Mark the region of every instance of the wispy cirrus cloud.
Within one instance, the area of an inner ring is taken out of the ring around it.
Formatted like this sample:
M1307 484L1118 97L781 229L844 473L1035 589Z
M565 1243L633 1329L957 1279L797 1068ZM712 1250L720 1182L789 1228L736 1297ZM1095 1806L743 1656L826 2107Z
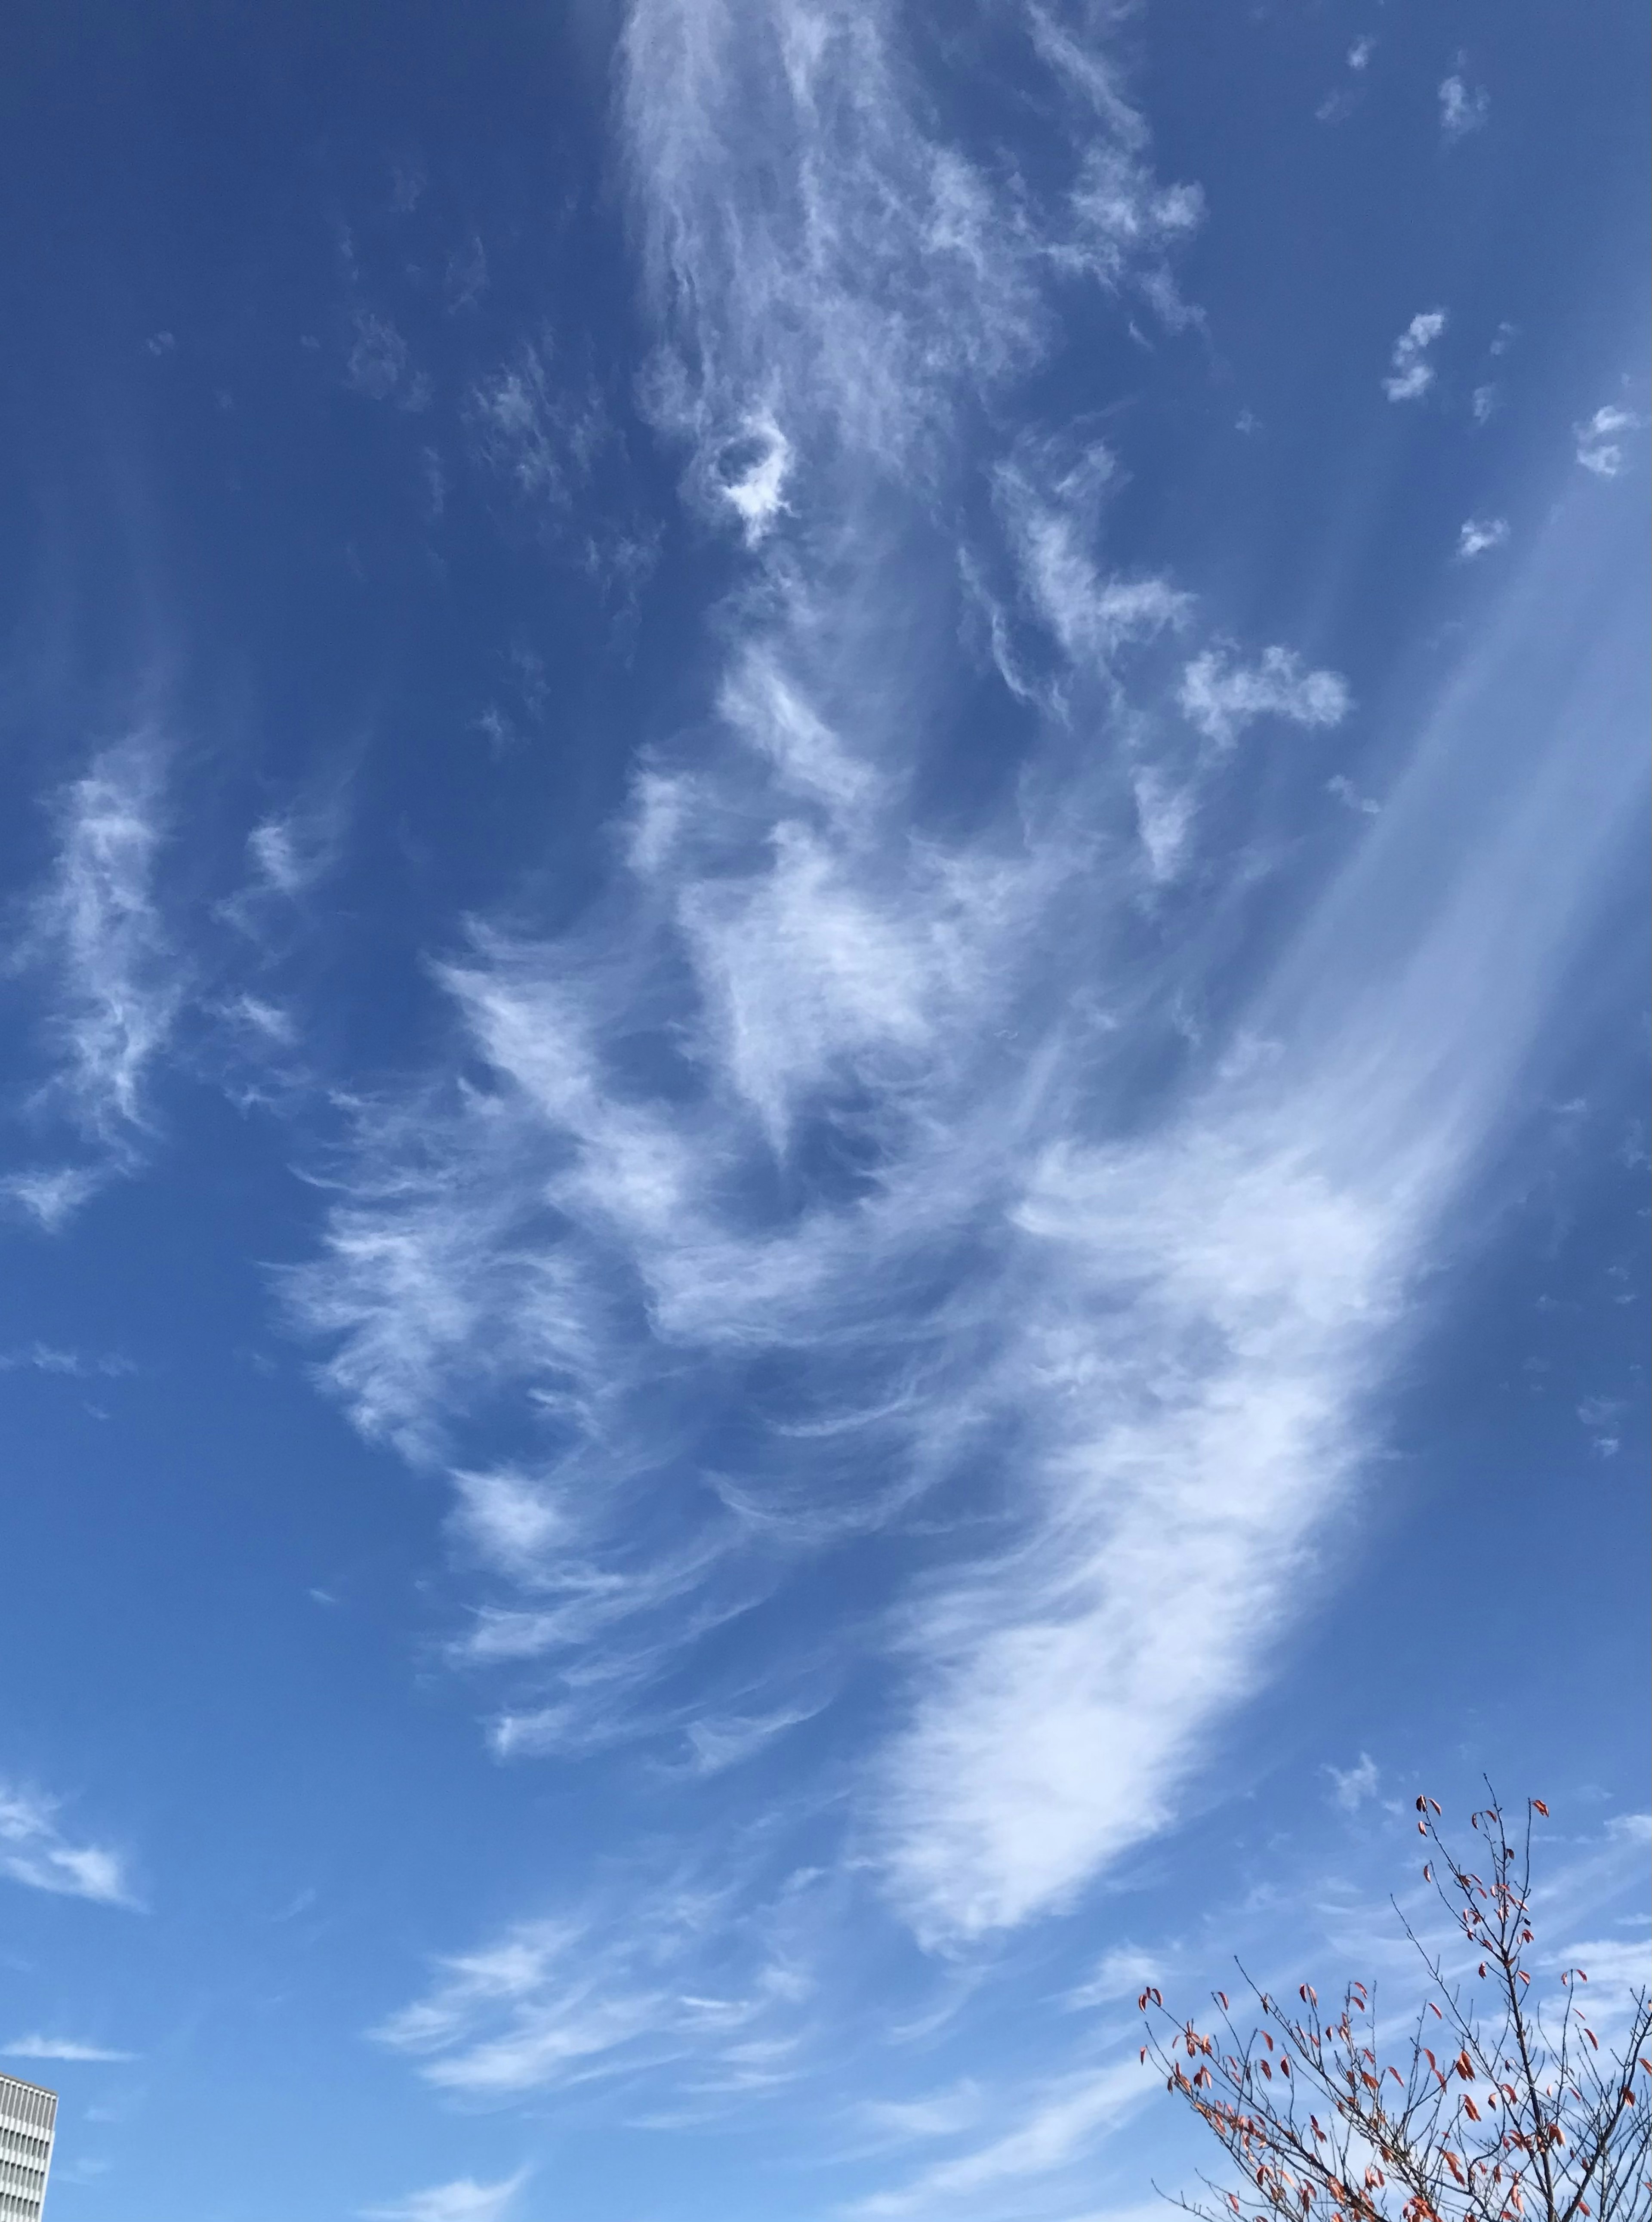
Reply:
M90 1354L37 1341L22 1347L0 1353L0 1372L28 1371L47 1376L77 1379L107 1379L131 1375L138 1370L133 1361L116 1353Z
M11 2058L80 2063L128 2063L139 2056L133 2052L103 2047L78 2041L31 2034L18 2038L0 2048L0 2054Z
M59 1826L60 1801L18 1784L0 1782L0 1874L22 1885L56 1894L79 1897L110 1905L134 1906L137 1904L122 1855L104 1847L74 1842Z
M319 1253L288 1285L357 1424L454 1476L455 1540L490 1590L466 1652L509 1679L495 1746L508 1756L641 1733L686 1745L730 1720L804 1734L815 1640L770 1614L753 1665L681 1671L708 1632L749 1626L804 1563L863 1545L885 1728L844 1801L855 1860L926 1944L953 1952L1072 1901L1110 1861L1166 1823L1215 1726L1262 1678L1370 1445L1367 1414L1444 1212L1487 1145L1640 772L1618 716L1581 720L1600 749L1582 783L1547 753L1518 623L1464 667L1371 831L1263 980L1222 986L1211 921L1236 918L1255 862L1231 844L1239 731L1267 718L1329 731L1349 708L1346 682L1284 646L1236 646L1173 580L1109 560L1110 449L1036 424L1000 429L1018 373L1058 342L1064 287L1138 293L1197 217L1196 198L1159 186L1107 57L1033 10L1023 61L1072 136L1064 182L1043 199L937 137L904 100L892 18L876 7L738 16L648 0L627 34L628 148L660 333L650 406L687 455L685 490L750 567L710 627L717 663L699 725L636 766L605 894L569 932L480 927L441 968L464 1085L431 1082L364 1109ZM650 2042L711 2041L634 1968L569 2007L565 1943L530 1926L450 1971L390 2034L449 2081L513 2089ZM935 779L958 737L956 641L966 594L992 617L967 807ZM1546 635L1588 624L1570 514L1530 556L1509 609L1546 597ZM924 1579L898 1580L872 1548L920 1512L948 1547ZM1399 399L1424 392L1444 311L1425 312L1399 343ZM1458 785L1517 701L1520 742L1467 805ZM1198 920L1176 898L1198 870Z
M819 1883L802 1875L763 1902L752 1900L749 1875L729 1872L710 1886L683 1880L591 1899L578 1912L518 1923L484 1946L442 1962L429 1992L372 2032L380 2043L421 2062L423 2078L446 2092L497 2099L536 2089L640 2078L679 2067L685 2093L735 2093L790 2080L815 1975L803 1939Z
M1436 368L1430 358L1430 351L1447 327L1448 317L1443 309L1418 312L1393 344L1391 373L1383 380L1383 390L1392 402L1405 402L1421 399L1435 383Z
M42 986L47 1006L44 1029L53 1070L34 1101L38 1116L61 1119L93 1153L90 1162L34 1169L9 1177L3 1185L10 1200L49 1229L63 1224L111 1173L133 1162L153 1129L150 1088L153 1074L172 1035L184 998L184 968L155 899L154 872L166 835L163 755L156 741L142 735L107 750L56 798L57 852L48 880L28 902L14 967Z
M395 2202L361 2210L368 2222L503 2222L528 2176L524 2169L506 2179L485 2184L467 2177L427 2188Z
M1004 2194L1024 2197L1029 2186L1064 2172L1102 2137L1151 2095L1151 2087L1139 2063L1133 2058L1097 2069L1076 2071L1023 2096L1021 2120L992 2138L929 2166L901 2185L857 2200L847 2211L867 2222L885 2222L885 2218L1004 2212Z
M590 474L598 455L615 436L608 415L589 379L577 390L559 370L549 341L523 342L507 363L472 383L465 401L465 416L484 459L515 483L521 493L566 509Z

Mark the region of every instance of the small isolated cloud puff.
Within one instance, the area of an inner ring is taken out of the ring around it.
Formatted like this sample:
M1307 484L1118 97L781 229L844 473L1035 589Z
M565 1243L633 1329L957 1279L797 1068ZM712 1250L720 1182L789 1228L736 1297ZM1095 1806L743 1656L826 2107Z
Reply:
M1374 799L1362 794L1346 775L1336 775L1326 782L1326 791L1349 809L1365 815L1374 816L1380 814L1381 806Z
M1586 424L1574 427L1577 461L1599 477L1610 479L1618 475L1624 467L1624 456L1619 436L1643 429L1643 420L1633 413L1618 406L1605 405L1598 410Z
M792 445L772 417L764 412L748 418L735 439L724 444L711 468L717 496L738 516L748 546L758 544L787 506L783 496L794 462Z
M1360 73L1367 67L1376 44L1374 37L1367 35L1354 41L1348 53L1346 64L1350 71Z
M84 1167L61 1166L9 1176L0 1182L0 1199L15 1210L32 1219L47 1233L54 1233L65 1227L103 1183L101 1173Z
M1510 537L1510 528L1506 519L1499 518L1488 519L1467 519L1461 524L1456 556L1459 561L1470 561L1484 553L1504 546Z
M1391 374L1383 380L1383 389L1391 401L1400 402L1420 399L1434 383L1435 371L1427 352L1445 330L1448 319L1444 310L1435 310L1417 314L1392 346Z
M120 1856L106 1849L69 1843L57 1825L58 1801L23 1787L0 1782L0 1874L28 1886L61 1895L78 1896L104 1904L135 1905Z
M50 2038L35 2033L18 2038L0 2049L0 2053L9 2058L83 2063L126 2063L139 2056L129 2051L106 2048L65 2039Z
M1223 746L1230 745L1245 726L1263 716L1274 716L1309 728L1328 728L1342 722L1351 704L1345 680L1330 670L1308 670L1293 650L1271 645L1254 664L1245 665L1222 647L1205 651L1186 667L1178 698L1182 712L1207 738Z
M395 399L403 409L416 412L427 407L431 398L430 380L422 373L410 371L410 353L405 341L391 319L363 310L355 317L345 369L345 381L350 390L374 400Z
M1331 1779L1335 1801L1344 1811L1355 1812L1367 1799L1377 1795L1379 1770L1368 1754L1362 1753L1355 1767L1346 1769L1328 1766L1325 1771Z
M1489 118L1490 97L1482 87L1471 87L1461 75L1454 73L1447 77L1438 87L1441 129L1449 143L1483 128Z
M362 2211L371 2222L499 2222L525 2179L526 2170L521 2170L509 2179L486 2185L467 2178L428 2188L398 2202Z

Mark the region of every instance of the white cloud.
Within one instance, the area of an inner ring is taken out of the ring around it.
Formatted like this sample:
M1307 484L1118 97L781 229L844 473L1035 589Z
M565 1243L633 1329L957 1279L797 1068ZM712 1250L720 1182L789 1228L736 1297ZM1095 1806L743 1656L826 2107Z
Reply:
M409 357L405 341L390 319L363 310L355 316L346 366L346 380L352 389L371 399L384 399L393 394L406 373Z
M591 382L560 375L550 343L523 342L504 367L472 384L465 401L466 418L485 460L514 481L523 496L542 498L564 509L589 478L598 456L613 437L612 427L599 395Z
M116 1378L133 1374L137 1369L131 1360L113 1353L93 1356L38 1341L21 1348L0 1353L0 1371L27 1370L47 1375L80 1379Z
M1334 672L1305 668L1295 652L1278 646L1267 648L1255 662L1247 666L1229 649L1207 650L1185 667L1178 698L1183 714L1209 739L1228 746L1247 725L1263 717L1273 717L1311 729L1326 729L1339 724L1347 714L1351 702L1346 682Z
M1519 600L1442 711L1380 824L1254 1015L1255 1039L1299 1047L1235 1065L1206 1105L1132 1146L1056 1143L1032 1162L1012 1215L1024 1239L997 1380L978 1378L974 1393L1017 1412L1026 1526L1014 1550L911 1608L907 1635L920 1693L910 1726L885 1754L878 1805L892 1889L921 1934L974 1935L1065 1902L1099 1866L1164 1823L1202 1722L1265 1669L1267 1636L1307 1572L1309 1537L1336 1505L1365 1440L1355 1415L1402 1310L1417 1247L1499 1110L1503 1079L1530 1039L1617 811L1643 781L1621 712L1601 731L1600 783L1579 816L1549 710L1527 697L1521 631L1566 579L1579 625L1593 586L1568 578L1583 528L1569 515L1524 576ZM1420 910L1408 840L1433 829L1460 750L1495 705L1514 715L1535 754L1496 831ZM1455 1045L1439 1028L1439 982L1474 979L1480 1024ZM1550 897L1536 914L1526 904L1540 858ZM1558 825L1568 830L1564 864L1547 844ZM1297 1064L1310 1040L1317 1070Z
M396 2202L362 2210L369 2222L502 2222L526 2178L525 2169L508 2179L486 2185L467 2178L430 2187Z
M691 2059L698 2081L712 2077L730 2089L768 2086L793 2074L800 2017L811 1986L796 1938L822 1886L799 1875L765 1902L742 1862L729 1863L713 1887L681 1880L613 1891L568 1916L517 1923L478 1949L445 1960L429 1992L372 2032L379 2042L423 2062L421 2074L441 2090L491 2098L660 2071L673 2062Z
M1326 783L1326 790L1349 809L1367 816L1380 815L1381 806L1373 798L1362 794L1351 781L1344 775L1335 775Z
M1495 383L1486 383L1474 388L1471 400L1472 413L1475 423L1482 425L1488 422L1497 409L1499 399L1499 390Z
M248 836L247 847L260 881L270 891L294 901L308 891L331 863L336 828L291 813L262 820Z
M1014 457L998 469L995 491L1012 537L1023 598L1071 663L1094 674L1109 675L1124 650L1185 624L1192 612L1192 599L1161 576L1122 576L1106 572L1096 560L1104 499L1115 472L1114 457L1099 442L1073 450L1061 442L1022 441Z
M16 1209L26 1215L47 1233L56 1233L67 1225L104 1183L105 1173L83 1167L65 1166L9 1175L0 1179L0 1195Z
M1619 406L1607 405L1598 410L1586 424L1574 427L1577 461L1595 475L1607 480L1618 475L1624 466L1623 436L1644 428L1641 417Z
M1483 87L1471 86L1461 74L1453 72L1438 85L1441 130L1449 142L1482 129L1489 119L1490 97Z
M1336 1802L1343 1811L1356 1812L1364 1802L1376 1795L1379 1780L1379 1770L1368 1754L1362 1754L1355 1767L1344 1770L1328 1766L1326 1771L1331 1779Z
M610 886L577 926L550 941L480 929L440 974L452 1008L448 1080L364 1109L316 1260L289 1285L357 1424L454 1477L456 1541L490 1588L465 1656L509 1679L495 1743L515 1754L625 1733L666 1733L674 1754L795 1711L810 1637L773 1612L771 1687L668 1684L671 1664L830 1541L971 1505L954 1553L872 1634L896 1728L855 1783L852 1874L873 1876L919 1936L946 1948L1071 1902L1111 1859L1167 1823L1208 1738L1265 1675L1370 1445L1366 1409L1446 1208L1501 1115L1641 770L1637 743L1522 659L1599 619L1568 511L1543 536L1343 870L1263 983L1188 1045L1201 957L1251 860L1212 858L1197 945L1126 970L1109 954L1141 931L1144 879L1181 870L1194 808L1252 718L1336 723L1348 690L1286 650L1212 646L1166 672L1192 603L1169 579L1118 575L1102 548L1112 456L1093 436L1009 440L971 561L1012 640L1017 775L954 807L925 803L953 669L957 569L911 554L979 478L981 425L1048 338L1067 285L1136 287L1198 213L1157 186L1110 68L1036 15L1039 46L1079 115L1064 188L1048 208L973 166L905 104L893 12L861 1L761 18L644 0L626 34L629 158L661 336L649 405L689 449L695 488L759 411L785 431L787 472L716 637L724 662L692 746L638 765ZM447 2088L504 2093L699 2048L728 2075L780 2073L797 1962L757 1944L709 1981L704 1929L629 1908L627 1922L522 1923L445 1971L384 2033ZM1059 2090L1023 2134L975 2156L979 2184L1081 2143L1113 2101L1104 2079ZM1396 350L1396 380L1421 392L1444 313L1418 317ZM1128 1077L1163 1061L1167 1010L1181 1017L1176 1088L1148 1100Z
M18 2038L0 2049L0 2052L4 2057L83 2063L122 2063L133 2062L138 2056L129 2051L114 2049L71 2040L53 2038L36 2034Z
M47 1028L57 1064L46 1100L62 1107L86 1139L119 1157L148 1123L147 1092L153 1069L172 1035L182 999L182 967L156 907L153 880L163 838L160 756L153 743L141 738L106 750L58 799L59 850L50 880L32 901L19 960L21 968L45 977L53 1002ZM86 1174L31 1176L44 1183L34 1205L42 1217L72 1208L73 1184Z
M860 2118L873 2132L904 2143L914 2138L941 2138L955 2136L974 2125L983 2111L985 2095L977 2085L967 2079L952 2087L917 2099L864 2101L859 2111Z
M1361 73L1368 66L1376 43L1374 37L1366 35L1359 38L1349 47L1347 56L1347 65L1350 71Z
M955 2213L961 2200L1051 2174L1076 2158L1095 2138L1151 2095L1147 2074L1132 2057L1129 2062L1060 2079L1032 2096L1028 2117L1014 2129L970 2151L931 2166L899 2189L878 2193L854 2203L848 2212L869 2222L930 2213Z
M1092 1978L1067 1994L1064 2004L1074 2009L1102 2005L1136 1996L1146 1985L1161 1981L1165 1969L1158 1955L1136 1947L1118 1947L1106 1954Z
M666 0L646 0L630 14L624 46L624 118L651 284L668 333L651 397L655 411L710 461L765 413L783 423L792 452L789 500L800 498L799 476L832 468L904 470L936 449L960 397L1033 358L1046 342L1049 273L1109 288L1152 286L1160 312L1181 317L1166 258L1200 221L1197 189L1156 183L1142 157L1145 134L1105 57L1035 7L1023 20L1067 111L1066 186L1041 206L1009 210L992 173L932 132L905 97L898 19L883 5L782 6L754 20Z
M0 1783L0 1874L28 1886L57 1894L84 1898L106 1904L132 1906L135 1903L121 1856L104 1848L72 1842L58 1826L59 1801L16 1784Z
M1436 374L1434 366L1428 359L1428 351L1447 327L1448 317L1443 310L1418 312L1393 345L1391 374L1383 380L1383 389L1391 401L1402 402L1420 399L1433 385Z
M772 417L764 412L754 413L715 460L714 481L718 496L739 516L748 546L756 544L785 510L784 489L793 461L791 445Z
M1503 547L1509 539L1510 529L1506 519L1499 518L1467 519L1461 528L1457 553L1458 561L1469 561L1486 552Z

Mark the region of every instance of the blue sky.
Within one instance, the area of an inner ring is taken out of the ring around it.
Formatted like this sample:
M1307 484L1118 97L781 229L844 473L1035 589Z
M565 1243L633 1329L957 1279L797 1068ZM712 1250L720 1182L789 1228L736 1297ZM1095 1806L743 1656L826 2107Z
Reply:
M0 2030L8 2067L63 2091L55 2221L746 2222L1132 2222L1202 2160L1138 2068L1132 1999L1147 1976L1192 2000L1242 1953L1263 1978L1374 1974L1406 1998L1387 1893L1412 1887L1409 1798L1545 1797L1546 1935L1611 1986L1646 1955L1646 42L1642 8L1281 0L1252 8L651 0L615 8L114 8L15 9L3 35L3 1112L0 1400L8 1452L0 1652Z

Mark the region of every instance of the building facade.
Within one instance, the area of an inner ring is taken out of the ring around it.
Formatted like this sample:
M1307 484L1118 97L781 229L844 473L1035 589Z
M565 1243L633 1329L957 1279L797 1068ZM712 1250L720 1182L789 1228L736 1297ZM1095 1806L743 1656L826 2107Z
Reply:
M0 2222L38 2222L41 2215L55 2131L57 2093L0 2073Z

